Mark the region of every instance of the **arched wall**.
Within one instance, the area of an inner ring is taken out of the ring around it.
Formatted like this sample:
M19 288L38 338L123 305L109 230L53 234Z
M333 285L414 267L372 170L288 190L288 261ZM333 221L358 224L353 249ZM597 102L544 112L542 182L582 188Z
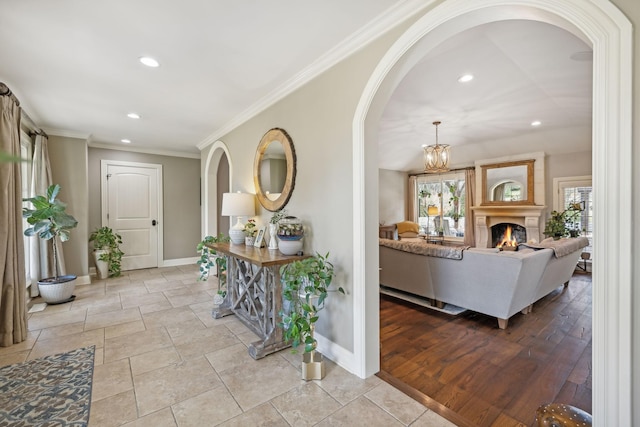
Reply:
M378 64L366 86L356 110L353 123L354 295L354 365L358 375L366 377L379 370L379 311L378 284L377 195L377 124L384 106L400 80L425 53L450 36L480 24L507 19L533 19L562 27L592 44L594 53L593 130L594 233L593 304L593 352L594 364L593 413L598 425L631 425L632 379L631 348L632 337L631 312L631 258L632 250L631 233L623 233L620 225L632 223L632 177L631 173L632 37L632 23L612 4L606 0L448 0L429 11L401 36ZM619 286L602 286L613 282ZM616 175L605 171L620 171Z
M217 205L218 196L217 175L217 168L223 155L226 155L229 165L229 189L226 191L231 191L231 182L233 167L228 148L223 142L218 140L211 145L208 152L204 170L202 176L205 177L201 191L202 199L202 236L212 235L216 236L221 232L217 223L217 212L221 209Z

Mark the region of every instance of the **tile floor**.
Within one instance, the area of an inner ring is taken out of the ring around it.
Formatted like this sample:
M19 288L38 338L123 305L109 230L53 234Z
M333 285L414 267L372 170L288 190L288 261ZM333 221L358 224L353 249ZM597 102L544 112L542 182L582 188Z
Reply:
M96 352L90 426L274 426L454 426L452 424L375 376L362 380L328 360L324 380L306 382L300 379L300 355L293 355L287 349L255 361L248 354L246 345L258 338L232 315L218 320L211 318L212 300L217 284L215 277L206 282L197 281L196 265L125 272L123 276L76 287L76 300L71 303L47 306L45 310L29 314L29 336L25 342L0 350L0 366L19 362L95 344Z

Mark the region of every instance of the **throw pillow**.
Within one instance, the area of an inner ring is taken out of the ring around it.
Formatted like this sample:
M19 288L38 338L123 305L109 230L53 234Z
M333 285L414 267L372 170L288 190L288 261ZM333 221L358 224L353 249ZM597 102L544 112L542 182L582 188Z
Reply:
M397 223L397 230L399 235L406 232L412 232L416 233L416 236L419 232L419 227L417 223L409 221L405 221Z

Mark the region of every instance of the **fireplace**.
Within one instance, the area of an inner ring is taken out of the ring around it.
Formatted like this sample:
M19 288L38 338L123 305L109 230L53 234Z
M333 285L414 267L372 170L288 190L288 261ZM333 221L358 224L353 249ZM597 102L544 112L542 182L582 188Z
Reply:
M483 206L473 207L474 214L475 236L475 247L495 247L493 232L493 227L502 224L511 224L512 228L515 225L524 230L519 232L518 243L535 240L539 242L541 235L541 216L546 206L530 205L524 205L522 206Z
M492 242L490 247L495 248L511 247L515 247L520 243L524 243L527 241L526 234L526 228L517 224L507 223L499 223L501 224L496 224L491 227Z

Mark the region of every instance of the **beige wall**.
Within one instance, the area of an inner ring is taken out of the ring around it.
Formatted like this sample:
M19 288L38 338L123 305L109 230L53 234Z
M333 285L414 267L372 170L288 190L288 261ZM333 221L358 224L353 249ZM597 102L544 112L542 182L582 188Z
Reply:
M379 60L399 33L394 31L339 64L297 91L221 138L230 150L233 175L232 186L234 190L253 191L251 166L255 149L263 133L276 125L285 129L292 135L298 157L298 178L288 209L290 213L299 216L311 229L305 244L305 250L331 251L331 257L339 271L338 282L350 293L350 282L355 264L363 261L353 259L353 198L352 159L353 141L351 124L357 102L365 84ZM351 296L341 297L331 298L326 312L322 313L319 328L320 333L351 352L354 347L352 305ZM591 172L587 153L549 159L548 174L587 174ZM635 31L634 110L640 112L640 31ZM640 3L636 0L613 0L636 25L640 24ZM640 310L633 310L635 326L633 343L635 360L640 360ZM365 202L369 212L379 212L377 201L378 185L377 180L366 187L376 204ZM366 168L371 163L368 156L375 155L375 140L367 133ZM636 165L640 164L640 137L636 131L634 135L634 159ZM630 374L634 377L635 396L640 396L640 369ZM640 227L630 226L630 232L634 233L634 248L640 243ZM374 229L378 215L367 215L367 229ZM640 218L640 199L632 195L636 216ZM634 265L634 284L639 283L640 263ZM634 171L634 189L640 188L640 172ZM380 114L379 106L374 105L368 116L373 117ZM634 292L634 306L640 308L640 292ZM635 407L635 424L640 425L640 407ZM634 129L640 129L640 115L634 114ZM376 287L375 278L367 276L372 285ZM371 176L378 176L378 171L366 171ZM599 173L616 173L619 171L599 171ZM262 213L263 224L268 216ZM201 158L206 158L206 149Z
M379 222L382 224L393 224L408 219L408 214L406 210L406 198L408 194L408 174L402 172L382 169L379 169Z
M67 274L74 274L80 277L89 275L89 256L86 248L89 235L88 188L86 179L88 166L87 151L87 140L66 137L50 136L48 146L53 183L61 185L61 191L58 198L67 204L67 211L77 219L78 225L71 233L70 240L63 244L65 263Z
M93 230L101 226L100 160L115 160L140 163L161 164L163 168L163 200L164 238L163 242L164 252L164 261L169 260L187 258L194 258L196 254L195 247L201 239L200 232L200 192L199 159L184 158L89 147L88 154L89 219L89 230Z

